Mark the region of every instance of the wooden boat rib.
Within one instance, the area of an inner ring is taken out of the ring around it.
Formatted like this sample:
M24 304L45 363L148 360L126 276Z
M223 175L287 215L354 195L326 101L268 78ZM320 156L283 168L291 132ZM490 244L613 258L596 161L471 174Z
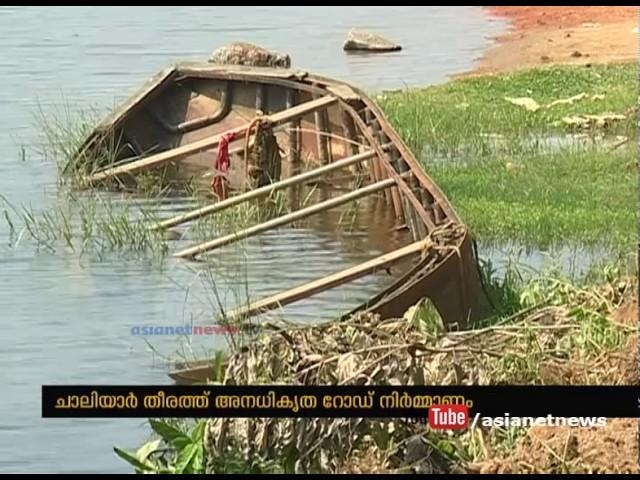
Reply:
M406 271L392 284L346 315L365 310L385 316L399 316L422 298L429 298L446 322L461 325L484 314L487 306L469 233L443 193L420 166L413 155L373 101L358 89L343 82L300 71L205 64L182 64L163 71L99 125L87 140L79 154L97 157L105 145L117 143L117 148L108 155L112 163L92 173L87 180L94 184L117 178L119 183L133 181L138 173L150 170L160 170L173 177L197 177L212 171L212 163L221 140L231 134L231 168L225 179L231 194L228 198L163 221L150 228L170 228L245 202L257 200L275 191L292 187L341 169L368 172L370 183L346 194L316 203L220 238L215 238L175 253L177 257L194 258L219 247L368 195L380 194L400 225L405 223L414 242L361 264L241 307L227 315L236 319L261 313L343 284L402 261ZM173 376L185 380L204 379L206 368L200 363L192 370L186 367ZM262 147L254 157L247 156L246 144L250 141ZM257 123L262 129L260 139L254 129ZM269 139L277 147L268 152Z

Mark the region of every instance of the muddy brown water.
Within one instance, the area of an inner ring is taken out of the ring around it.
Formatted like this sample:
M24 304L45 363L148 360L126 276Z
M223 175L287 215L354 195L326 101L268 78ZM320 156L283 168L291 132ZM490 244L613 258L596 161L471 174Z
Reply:
M345 79L372 91L441 82L447 75L466 70L490 43L487 38L504 28L501 21L489 19L477 7L45 7L0 7L0 73L4 81L0 93L0 193L15 205L30 205L36 210L53 207L61 202L56 186L56 168L34 150L40 134L33 117L40 107L46 114L95 106L102 111L118 103L162 67L179 60L204 60L213 48L233 40L251 41L291 54L294 66ZM176 357L176 351L194 357L224 344L220 337L197 338L155 337L147 339L158 353L151 352L143 338L131 335L132 326L172 326L208 322L211 312L211 290L195 276L198 267L170 260L161 268L133 259L81 257L59 250L54 255L23 242L16 248L7 247L9 231L5 221L0 221L0 320L2 327L0 354L4 392L0 399L0 472L127 472L131 469L112 453L113 444L133 449L149 435L144 420L44 420L40 418L40 385L45 384L169 384L164 356ZM259 297L333 272L392 249L403 238L389 231L388 219L376 212L375 203L362 201L358 221L348 233L339 234L331 228L341 210L332 211L291 228L278 229L245 242L244 252L230 247L216 253L218 286L230 304L242 298L247 280L251 296ZM285 315L298 319L316 320L326 318L363 299L391 279L380 274L289 307ZM344 55L340 46L350 27L366 28L386 35L405 46L404 51L382 55ZM163 216L191 207L190 198L165 203Z

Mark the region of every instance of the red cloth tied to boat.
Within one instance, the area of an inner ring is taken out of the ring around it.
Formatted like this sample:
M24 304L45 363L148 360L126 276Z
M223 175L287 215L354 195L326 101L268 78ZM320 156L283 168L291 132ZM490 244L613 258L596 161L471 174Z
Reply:
M229 149L229 144L237 135L234 131L223 136L220 141L214 167L214 175L211 184L212 189L219 199L223 200L226 196L226 190L225 186L226 176L230 166Z

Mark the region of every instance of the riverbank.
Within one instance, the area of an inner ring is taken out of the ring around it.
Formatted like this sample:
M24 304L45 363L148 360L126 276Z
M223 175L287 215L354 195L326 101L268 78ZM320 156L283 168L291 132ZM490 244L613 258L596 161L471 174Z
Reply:
M635 241L635 125L636 71L632 64L597 66L550 67L512 74L461 80L437 87L385 94L379 101L398 130L483 245L510 242L545 252L568 245L577 246L575 257L583 257L586 247L604 251L597 257L607 268L595 268L578 280L550 271L524 272L517 267L497 276L490 265L484 271L496 313L465 332L448 332L427 302L417 305L397 320L357 317L345 323L287 329L262 335L257 343L230 345L215 361L218 380L239 383L428 383L537 384L632 383L636 378L637 273L618 257L630 257ZM433 434L404 423L348 422L341 420L251 420L243 421L201 421L193 428L179 424L180 433L155 423L154 432L180 442L155 440L138 451L145 468L193 473L297 471L308 472L360 472L549 471L635 471L634 425L612 421L608 438L619 437L615 453L604 456L610 447L598 434L560 430L561 439L533 429L499 429L467 432L453 436ZM578 455L564 456L569 439L579 446ZM258 442L243 435L248 431L269 442ZM148 459L150 450L159 450L168 454ZM415 357L416 345L429 354Z
M484 67L493 74L461 79L439 86L386 94L380 100L391 121L408 143L480 241L486 244L513 241L528 248L550 249L567 244L579 245L576 255L583 256L587 249L599 246L601 262L632 267L627 272L637 282L635 245L637 241L636 181L637 153L637 62L593 65L573 55L567 63L585 63L581 65L549 66L514 72L535 64L529 51L516 62L509 62L509 48L521 48L515 40L501 49ZM604 429L547 428L513 429L493 429L488 432L471 432L456 439L430 438L431 458L452 459L463 472L514 473L637 472L637 423L633 420L611 420ZM637 288L633 287L626 301L596 320L593 308L575 304L577 297L558 298L552 303L577 314L585 321L583 328L609 340L584 357L580 341L567 347L565 360L545 358L530 354L550 339L546 334L535 333L537 347L524 349L522 358L510 347L500 346L504 369L485 371L486 362L473 359L482 372L472 382L543 384L637 384ZM574 290L581 281L587 297L602 291L595 278L609 277L610 285L622 285L610 274L620 270L608 268L564 283L556 281L557 292ZM497 283L498 301L530 298L526 287L504 288L521 276L516 273ZM557 327L566 321L552 315L542 306L530 318L545 318ZM629 55L613 49L610 56L602 55L591 60L606 63ZM378 452L362 464L377 464L377 471L390 465L373 459L388 458ZM627 326L620 338L608 328ZM541 49L539 38L522 36L521 41L532 41ZM464 371L464 364L457 361L448 370ZM501 336L496 330L490 336L495 343ZM585 18L574 16L568 26ZM617 446L614 453L608 446L613 440ZM520 28L527 28L524 14ZM544 275L532 280L534 286ZM509 73L494 74L502 69Z
M632 252L636 241L636 137L637 67L633 62L590 67L578 66L557 66L499 75L460 79L442 85L383 94L379 101L389 119L480 241L489 244L515 242L525 247L552 250L567 245L609 251L613 256Z
M509 20L512 25L508 32L497 37L495 46L487 51L476 63L474 69L462 76L471 76L500 73L528 69L553 64L592 65L638 59L638 7L626 6L573 6L569 7L547 6L493 6L485 8L488 15Z

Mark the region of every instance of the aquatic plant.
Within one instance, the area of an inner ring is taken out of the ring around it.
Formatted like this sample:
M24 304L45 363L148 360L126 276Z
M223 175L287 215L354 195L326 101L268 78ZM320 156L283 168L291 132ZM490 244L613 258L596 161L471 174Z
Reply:
M40 133L40 138L35 147L37 153L46 160L54 161L58 169L58 181L61 185L68 184L77 186L83 184L83 176L102 166L113 162L118 148L117 139L106 140L101 148L79 155L89 135L98 123L103 113L97 108L78 108L64 99L59 105L46 108L39 104L34 114L35 129Z
M17 248L22 242L31 241L37 250L44 250L54 253L61 249L81 255L91 254L101 258L108 253L131 254L157 260L161 259L167 252L167 243L162 233L150 230L147 225L155 220L155 214L150 205L137 205L94 194L79 196L69 193L60 203L40 210L25 206L18 207L13 205L4 197L0 195L0 206L4 220L9 228L8 244L10 248Z

